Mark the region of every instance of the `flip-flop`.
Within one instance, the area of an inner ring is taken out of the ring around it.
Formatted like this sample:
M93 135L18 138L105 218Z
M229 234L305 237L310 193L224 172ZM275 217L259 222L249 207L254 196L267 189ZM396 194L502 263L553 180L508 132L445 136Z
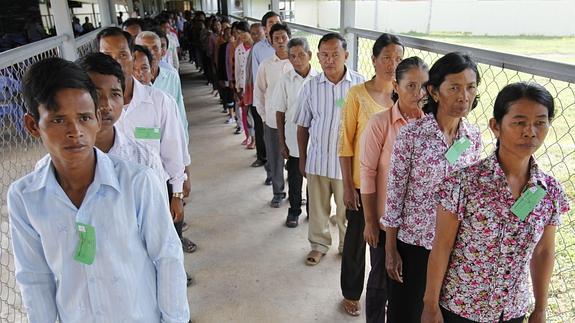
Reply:
M316 250L311 250L306 257L306 264L310 266L314 266L320 263L320 262L322 258L325 254L322 253Z
M184 237L182 239L181 237L182 248L183 246L183 251L187 253L192 253L196 251L197 249L197 245L190 240Z
M353 316L359 316L360 314L360 306L359 301L349 300L344 298L342 301L342 306L345 312L350 315Z

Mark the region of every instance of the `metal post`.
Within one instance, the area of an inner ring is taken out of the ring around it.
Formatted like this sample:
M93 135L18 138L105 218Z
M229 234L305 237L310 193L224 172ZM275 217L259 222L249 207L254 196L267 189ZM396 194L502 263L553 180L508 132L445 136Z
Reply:
M110 11L110 2L107 0L99 0L98 3L99 7L100 15L101 26L107 26L113 23L116 23L116 19L112 20L111 17L112 17Z
M127 0L127 16L129 16L125 19L131 18L134 11L134 5L133 0Z
M143 0L139 0L138 3L138 9L140 18L144 18L145 14L143 2Z
M340 5L340 33L346 38L347 42L347 49L349 53L348 63L347 63L350 68L357 71L358 55L358 43L356 35L350 32L347 32L347 28L353 28L355 25L355 0L341 0Z
M51 0L52 11L54 15L55 24L56 30L57 35L63 35L67 38L63 41L62 48L62 54L63 58L72 61L76 60L77 56L76 49L76 44L69 10L67 1L61 0Z
M280 7L279 6L279 0L271 0L271 11L273 11L279 14Z

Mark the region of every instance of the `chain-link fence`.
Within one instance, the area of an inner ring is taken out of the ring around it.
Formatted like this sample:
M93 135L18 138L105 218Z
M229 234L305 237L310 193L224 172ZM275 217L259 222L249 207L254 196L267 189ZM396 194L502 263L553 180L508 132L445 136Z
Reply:
M575 124L575 84L547 76L544 70L536 74L522 72L517 69L505 67L506 64L480 63L478 65L482 80L479 89L480 98L478 106L467 117L481 129L484 146L483 155L487 155L493 151L495 140L488 126L488 121L492 116L493 103L499 91L507 84L520 81L530 81L540 83L554 96L556 105L555 118L543 147L538 150L536 157L538 163L543 170L562 182L571 201L571 205L575 208L575 148ZM575 210L573 210L562 218L562 224L557 231L556 246L556 261L550 288L548 318L551 322L575 322ZM369 78L375 73L371 59L373 43L376 35L371 34L358 37L355 54L358 72ZM292 25L292 37L306 37L314 54L312 61L313 68L321 70L316 56L319 40L326 30L307 28L298 30L296 25ZM404 57L418 56L430 66L443 55L438 52L410 47L406 47Z

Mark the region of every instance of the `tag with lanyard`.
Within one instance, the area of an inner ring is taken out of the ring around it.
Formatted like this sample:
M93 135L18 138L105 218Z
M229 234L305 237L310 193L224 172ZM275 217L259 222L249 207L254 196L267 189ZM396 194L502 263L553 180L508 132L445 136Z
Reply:
M471 145L471 141L466 137L462 137L453 143L451 147L449 149L445 154L446 159L448 160L450 164L454 164L459 158Z
M95 231L94 227L90 225L77 222L76 225L79 237L78 242L74 255L74 260L84 264L91 265L94 261L96 250L96 242Z
M526 218L533 210L545 195L547 191L539 186L533 186L526 190L522 194L513 205L511 208L511 212L517 216L523 222Z
M345 99L343 98L341 98L337 100L336 103L337 108L340 108L340 110L343 106L345 102Z
M158 140L162 137L161 136L160 128L154 128L136 127L134 131L134 135L136 139L147 139Z

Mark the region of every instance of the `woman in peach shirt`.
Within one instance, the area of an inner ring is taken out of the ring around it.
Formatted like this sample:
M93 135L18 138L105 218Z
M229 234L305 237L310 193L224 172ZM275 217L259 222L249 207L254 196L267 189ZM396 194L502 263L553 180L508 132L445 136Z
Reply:
M418 119L424 115L421 109L422 102L426 94L424 86L428 79L428 67L419 57L411 57L402 61L396 68L394 86L396 102L391 109L373 115L366 126L360 141L360 159L361 197L364 209L365 225L364 236L366 241L370 246L371 270L369 275L368 286L387 286L387 274L385 266L385 234L379 223L379 217L383 214L386 200L387 175L395 138L400 129L410 121ZM386 289L367 294L378 298L372 301L380 306L376 322L384 321L386 304L388 296Z

